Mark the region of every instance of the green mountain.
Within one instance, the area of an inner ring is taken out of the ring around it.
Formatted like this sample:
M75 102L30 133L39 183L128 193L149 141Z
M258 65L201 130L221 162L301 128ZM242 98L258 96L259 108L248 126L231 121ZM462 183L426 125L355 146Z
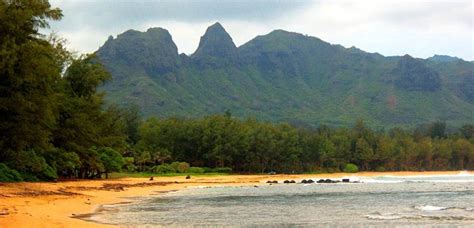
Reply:
M263 120L313 126L324 124L335 126L351 125L358 119L362 119L374 127L391 127L395 126L410 127L424 123L440 120L454 126L474 122L474 63L451 57L433 57L425 60L406 56L385 57L376 53L368 53L354 47L348 48L330 44L317 38L280 30L276 30L266 35L259 36L239 47L235 45L230 36L220 24L216 23L208 28L205 34L201 37L199 46L195 53L189 56L183 54L179 55L168 31L160 28L152 28L144 32L129 30L114 38L110 37L97 52L98 57L111 73L113 79L104 86L109 101L120 104L137 104L146 116L158 116L199 117L229 111L236 117L254 117Z

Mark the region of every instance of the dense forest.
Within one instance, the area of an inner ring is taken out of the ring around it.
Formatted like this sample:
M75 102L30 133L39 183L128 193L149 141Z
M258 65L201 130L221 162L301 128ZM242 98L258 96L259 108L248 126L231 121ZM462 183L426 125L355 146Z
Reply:
M363 121L358 121L353 128L332 128L321 126L315 129L303 129L284 124L263 123L250 119L244 121L233 118L228 114L196 120L171 119L159 120L152 118L140 125L138 133L139 137L134 156L137 163L144 157L153 165L170 161L185 161L194 166L219 167L229 167L238 172L258 173L275 171L280 173L323 172L343 171L348 162L357 165L360 170L368 171L433 170L453 170L474 169L474 125L466 125L455 133L446 136L444 123L438 122L409 131L395 128L388 131L374 131L364 125Z
M169 172L230 172L254 173L271 172L286 173L343 171L350 164L356 165L359 170L449 170L474 169L474 125L465 125L461 128L448 134L444 121L421 126L413 130L395 129L374 131L365 125L363 121L357 121L351 128L334 128L323 126L315 128L300 128L285 124L276 124L232 117L230 112L198 119L169 118L165 119L141 118L140 111L136 106L121 107L104 103L104 94L97 89L111 76L94 55L75 56L65 48L65 40L53 35L45 36L37 31L48 26L48 20L59 20L62 16L60 9L52 9L47 1L1 1L0 2L0 93L0 181L18 181L55 180L59 178L98 178L115 171L164 173Z

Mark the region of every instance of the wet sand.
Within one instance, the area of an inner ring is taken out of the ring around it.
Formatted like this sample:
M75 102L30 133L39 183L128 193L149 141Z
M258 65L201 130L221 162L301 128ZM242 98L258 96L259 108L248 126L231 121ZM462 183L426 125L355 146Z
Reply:
M355 176L362 176L369 177L389 175L400 176L425 175L456 175L461 171L450 171L448 172L362 172L353 174L343 173L320 174L284 175L234 175L212 176L196 176L186 181L185 176L167 177L155 177L152 182L147 178L125 178L106 180L90 180L64 181L56 183L43 182L37 183L0 183L0 227L106 227L110 225L91 222L86 220L88 214L97 212L105 204L125 203L133 201L133 197L146 196L196 186L239 186L263 184L268 180L293 180L327 178L337 178ZM472 171L465 173L474 174Z

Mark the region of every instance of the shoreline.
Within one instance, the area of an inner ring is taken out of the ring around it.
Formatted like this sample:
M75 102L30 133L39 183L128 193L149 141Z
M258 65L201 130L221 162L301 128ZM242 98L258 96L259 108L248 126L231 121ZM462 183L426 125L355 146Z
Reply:
M268 180L297 180L313 178L326 178L359 177L371 177L392 175L397 176L455 175L463 173L474 175L474 171L430 171L426 172L375 172L341 173L303 174L251 175L196 176L186 181L185 176L163 177L155 177L153 182L146 178L127 178L113 179L65 181L56 183L46 182L31 183L27 182L13 183L0 183L0 227L115 227L114 225L94 222L83 218L96 214L105 205L135 202L133 198L163 194L170 191L178 191L182 189L200 186L212 187L221 186L243 186L264 184Z

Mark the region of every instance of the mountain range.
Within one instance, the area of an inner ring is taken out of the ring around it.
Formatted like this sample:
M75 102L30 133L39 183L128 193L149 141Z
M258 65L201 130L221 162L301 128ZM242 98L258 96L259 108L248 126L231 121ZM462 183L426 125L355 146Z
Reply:
M427 59L414 58L408 55L386 57L377 53L368 53L354 47L346 48L340 45L333 45L318 38L281 30L275 30L266 35L258 36L237 48L231 37L218 22L209 27L201 38L198 49L191 55L180 54L168 31L161 28L151 28L144 32L129 30L115 37L111 37L95 52L113 78L102 87L108 101L122 105L137 104L145 116L194 118L229 111L234 116L242 118L253 117L263 121L282 122L305 126L317 126L321 124L332 126L349 126L359 119L374 127L410 127L435 121L445 121L448 125L457 126L474 122L474 63L454 57L437 55Z

